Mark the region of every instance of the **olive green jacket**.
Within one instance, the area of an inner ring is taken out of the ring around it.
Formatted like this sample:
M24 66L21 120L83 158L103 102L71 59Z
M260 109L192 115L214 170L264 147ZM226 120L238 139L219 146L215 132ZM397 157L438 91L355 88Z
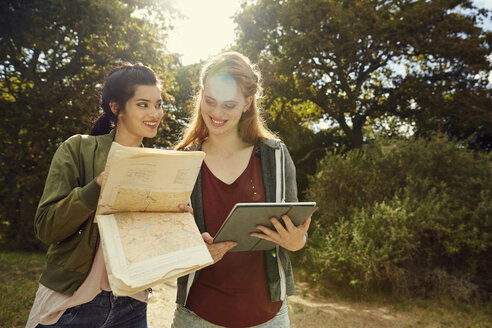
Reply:
M74 135L60 145L53 157L43 193L39 203L34 222L35 234L41 241L49 245L44 268L39 282L49 288L64 294L73 294L84 281L92 265L99 239L99 234L97 226L93 221L101 187L96 182L96 177L104 170L107 158L114 136L114 130L108 134L98 136Z

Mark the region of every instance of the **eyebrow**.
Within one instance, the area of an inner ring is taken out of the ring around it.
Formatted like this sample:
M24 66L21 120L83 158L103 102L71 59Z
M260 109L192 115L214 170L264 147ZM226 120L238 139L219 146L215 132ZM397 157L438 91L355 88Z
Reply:
M227 100L222 102L227 103L236 103L237 105L238 101L235 100ZM206 95L205 95L205 98L210 98L211 100L218 101L214 98L210 96Z
M150 102L152 101L147 99L141 98L139 99L135 99L134 101L136 102L141 101ZM157 100L157 102L162 102L162 99L158 99L160 100Z

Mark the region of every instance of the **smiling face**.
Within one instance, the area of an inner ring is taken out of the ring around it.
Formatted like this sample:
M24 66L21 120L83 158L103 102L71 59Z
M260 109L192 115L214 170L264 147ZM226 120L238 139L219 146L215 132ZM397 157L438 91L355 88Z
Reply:
M201 99L201 114L209 132L209 136L218 135L225 135L231 133L238 134L238 124L243 112L247 111L251 103L251 97L244 97L243 93L235 81L230 75L219 73L206 79Z
M141 85L136 87L133 97L126 102L124 109L118 112L117 137L121 140L114 140L120 143L134 146L135 144L139 145L143 138L152 138L156 136L158 127L163 116L161 93L160 89L154 85ZM117 107L113 102L111 107L114 113Z

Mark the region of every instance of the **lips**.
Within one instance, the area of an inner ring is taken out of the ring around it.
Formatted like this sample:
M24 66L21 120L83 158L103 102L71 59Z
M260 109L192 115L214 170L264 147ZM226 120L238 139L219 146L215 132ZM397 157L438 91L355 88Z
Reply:
M210 116L210 120L213 126L216 127L220 127L224 125L227 121L228 120L218 120L211 117Z
M152 128L157 128L158 124L158 121L145 121L143 122L147 127Z

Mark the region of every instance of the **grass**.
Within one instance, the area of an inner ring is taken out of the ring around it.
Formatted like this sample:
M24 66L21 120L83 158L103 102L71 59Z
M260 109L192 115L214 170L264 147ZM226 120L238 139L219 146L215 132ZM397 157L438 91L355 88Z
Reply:
M406 313L411 313L416 321L420 324L414 327L445 327L468 328L492 328L492 303L481 305L475 305L463 303L457 303L447 298L426 300L418 299L413 299L396 303L392 307L393 312Z
M24 327L27 320L38 285L38 280L44 261L44 254L36 253L10 252L0 252L0 328Z

